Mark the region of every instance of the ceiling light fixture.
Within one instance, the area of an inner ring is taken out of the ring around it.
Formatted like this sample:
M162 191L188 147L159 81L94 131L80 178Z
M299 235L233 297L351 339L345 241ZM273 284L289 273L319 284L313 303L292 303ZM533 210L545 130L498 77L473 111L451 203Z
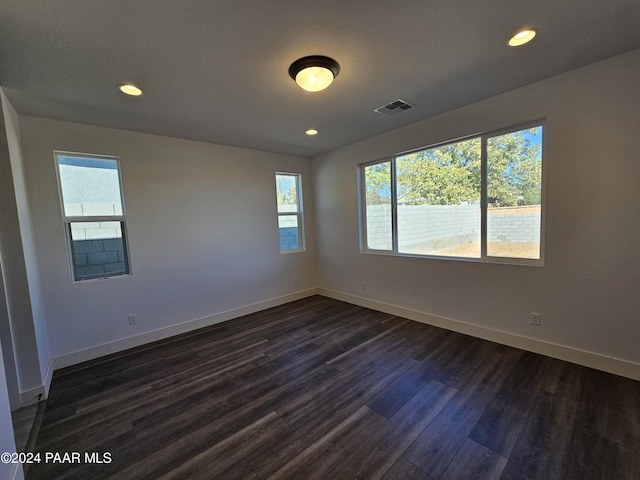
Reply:
M536 36L537 30L533 28L526 28L521 30L510 38L508 42L508 46L515 47L523 45L529 42Z
M305 133L310 136L314 136L318 134L318 131L315 129L308 129Z
M325 56L308 56L296 60L289 68L289 74L296 82L303 89L310 92L316 92L326 89L333 81L340 71L340 65L334 60Z
M142 95L142 90L138 87L136 85L130 84L122 84L118 86L118 87L121 92L127 95L134 96L138 96Z

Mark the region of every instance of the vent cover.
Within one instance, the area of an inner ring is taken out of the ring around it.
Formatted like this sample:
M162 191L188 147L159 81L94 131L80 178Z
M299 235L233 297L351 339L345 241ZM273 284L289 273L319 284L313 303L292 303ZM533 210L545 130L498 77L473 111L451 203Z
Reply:
M415 107L402 99L398 99L394 101L383 106L379 107L374 110L375 112L391 116L401 113Z

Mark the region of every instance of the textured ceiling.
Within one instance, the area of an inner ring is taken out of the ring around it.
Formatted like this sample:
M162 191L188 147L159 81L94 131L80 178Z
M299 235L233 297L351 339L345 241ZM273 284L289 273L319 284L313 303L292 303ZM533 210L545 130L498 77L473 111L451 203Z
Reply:
M18 113L298 155L312 156L616 54L640 47L640 0L322 0L227 0L0 0L0 81ZM315 94L302 91L287 74L288 66L299 57L316 54L331 56L341 64L341 72L329 90ZM507 38L524 24L537 27L540 35L530 44L515 50L506 46ZM372 110L400 97L417 108L389 118ZM139 84L145 91L141 98L124 97L115 87L127 80ZM317 137L307 137L303 132L310 127L319 130Z

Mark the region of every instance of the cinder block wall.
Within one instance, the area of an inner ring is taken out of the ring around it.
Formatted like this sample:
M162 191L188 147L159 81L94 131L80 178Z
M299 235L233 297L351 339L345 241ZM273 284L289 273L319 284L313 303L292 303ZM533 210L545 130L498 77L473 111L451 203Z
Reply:
M480 208L476 205L398 205L398 239L400 249L409 249L413 246L426 243L440 245L443 249L469 242L479 238L480 218ZM540 206L527 206L489 209L487 218L488 242L539 242L540 234ZM389 249L391 244L391 205L369 205L367 209L367 239L369 248Z
M124 250L124 245L121 237L105 239L77 240L73 242L77 276L82 277L119 272L125 272L126 268Z

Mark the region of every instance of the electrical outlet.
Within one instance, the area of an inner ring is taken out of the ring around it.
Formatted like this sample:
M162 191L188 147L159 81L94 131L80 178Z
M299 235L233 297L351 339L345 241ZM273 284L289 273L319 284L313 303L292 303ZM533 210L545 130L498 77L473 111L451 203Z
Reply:
M531 312L530 321L531 324L536 326L540 326L541 324L541 314L539 313Z
M361 281L361 290L366 291L367 289L367 283L363 281L362 283Z
M294 280L294 286L298 286L299 284L298 280L296 277Z
M129 325L133 325L137 324L137 315L135 314L132 314L128 315L128 321Z

